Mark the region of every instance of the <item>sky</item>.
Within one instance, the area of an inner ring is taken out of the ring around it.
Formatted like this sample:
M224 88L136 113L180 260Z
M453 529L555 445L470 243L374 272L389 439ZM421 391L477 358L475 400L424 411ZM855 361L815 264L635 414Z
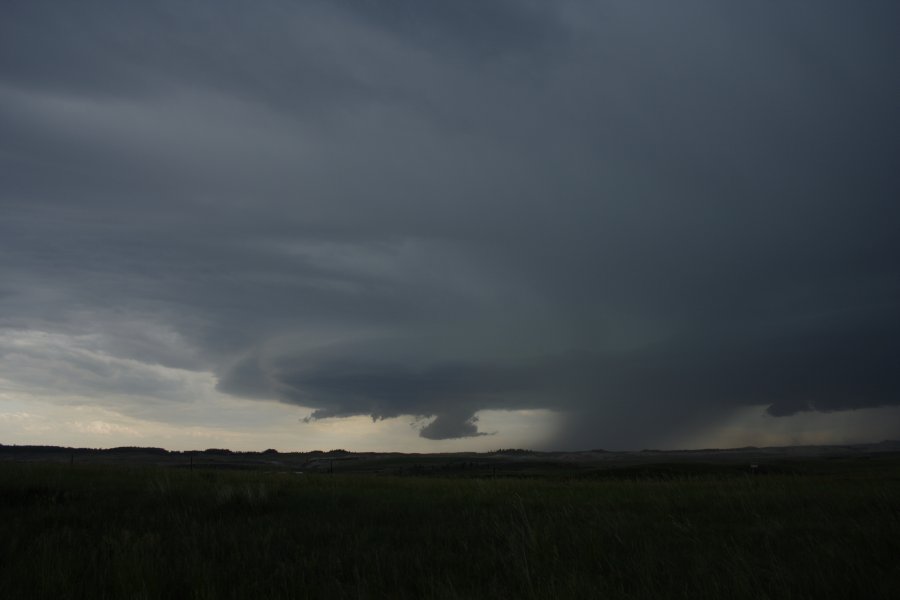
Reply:
M894 1L583 0L101 1L4 0L0 22L0 443L296 450L331 449L432 452L518 447L540 449L630 449L871 442L900 438L900 76L900 6Z

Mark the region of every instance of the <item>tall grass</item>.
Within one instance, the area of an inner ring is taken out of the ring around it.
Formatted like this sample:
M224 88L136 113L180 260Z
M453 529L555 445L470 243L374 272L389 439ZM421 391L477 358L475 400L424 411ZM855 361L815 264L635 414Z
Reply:
M262 473L80 467L7 463L0 465L0 598L602 598L896 598L900 579L900 471L858 474L667 478L630 480L472 479L393 478Z

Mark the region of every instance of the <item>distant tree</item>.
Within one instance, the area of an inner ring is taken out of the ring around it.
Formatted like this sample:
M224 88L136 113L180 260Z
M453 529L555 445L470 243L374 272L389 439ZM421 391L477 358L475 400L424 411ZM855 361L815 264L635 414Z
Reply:
M203 452L207 454L220 455L229 455L233 454L231 450L227 449L223 449L209 448Z
M104 450L102 452L111 453L116 453L121 454L125 453L134 454L144 454L165 455L169 452L163 448L151 447L121 446L123 447L115 447Z

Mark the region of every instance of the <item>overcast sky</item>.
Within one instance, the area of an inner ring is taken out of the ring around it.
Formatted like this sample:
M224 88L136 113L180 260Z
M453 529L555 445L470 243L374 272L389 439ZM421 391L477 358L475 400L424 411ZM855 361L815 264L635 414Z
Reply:
M135 2L5 0L0 11L0 443L200 447L441 451L506 447L623 449L873 441L900 436L900 5L895 1L374 0L245 2L218 0Z

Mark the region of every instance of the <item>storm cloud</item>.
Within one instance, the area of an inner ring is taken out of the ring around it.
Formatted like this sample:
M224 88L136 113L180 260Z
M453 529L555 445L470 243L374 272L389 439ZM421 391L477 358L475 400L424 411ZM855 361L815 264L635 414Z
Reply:
M479 410L550 409L568 416L557 447L639 447L732 409L760 405L772 416L900 405L900 268L900 146L899 9L895 2L653 2L519 1L171 2L12 1L4 3L0 25L0 382L11 388L76 389L135 415L143 410L136 397L159 396L172 405L189 392L173 372L212 373L223 394L298 405L298 418L413 417L427 440L477 436Z

